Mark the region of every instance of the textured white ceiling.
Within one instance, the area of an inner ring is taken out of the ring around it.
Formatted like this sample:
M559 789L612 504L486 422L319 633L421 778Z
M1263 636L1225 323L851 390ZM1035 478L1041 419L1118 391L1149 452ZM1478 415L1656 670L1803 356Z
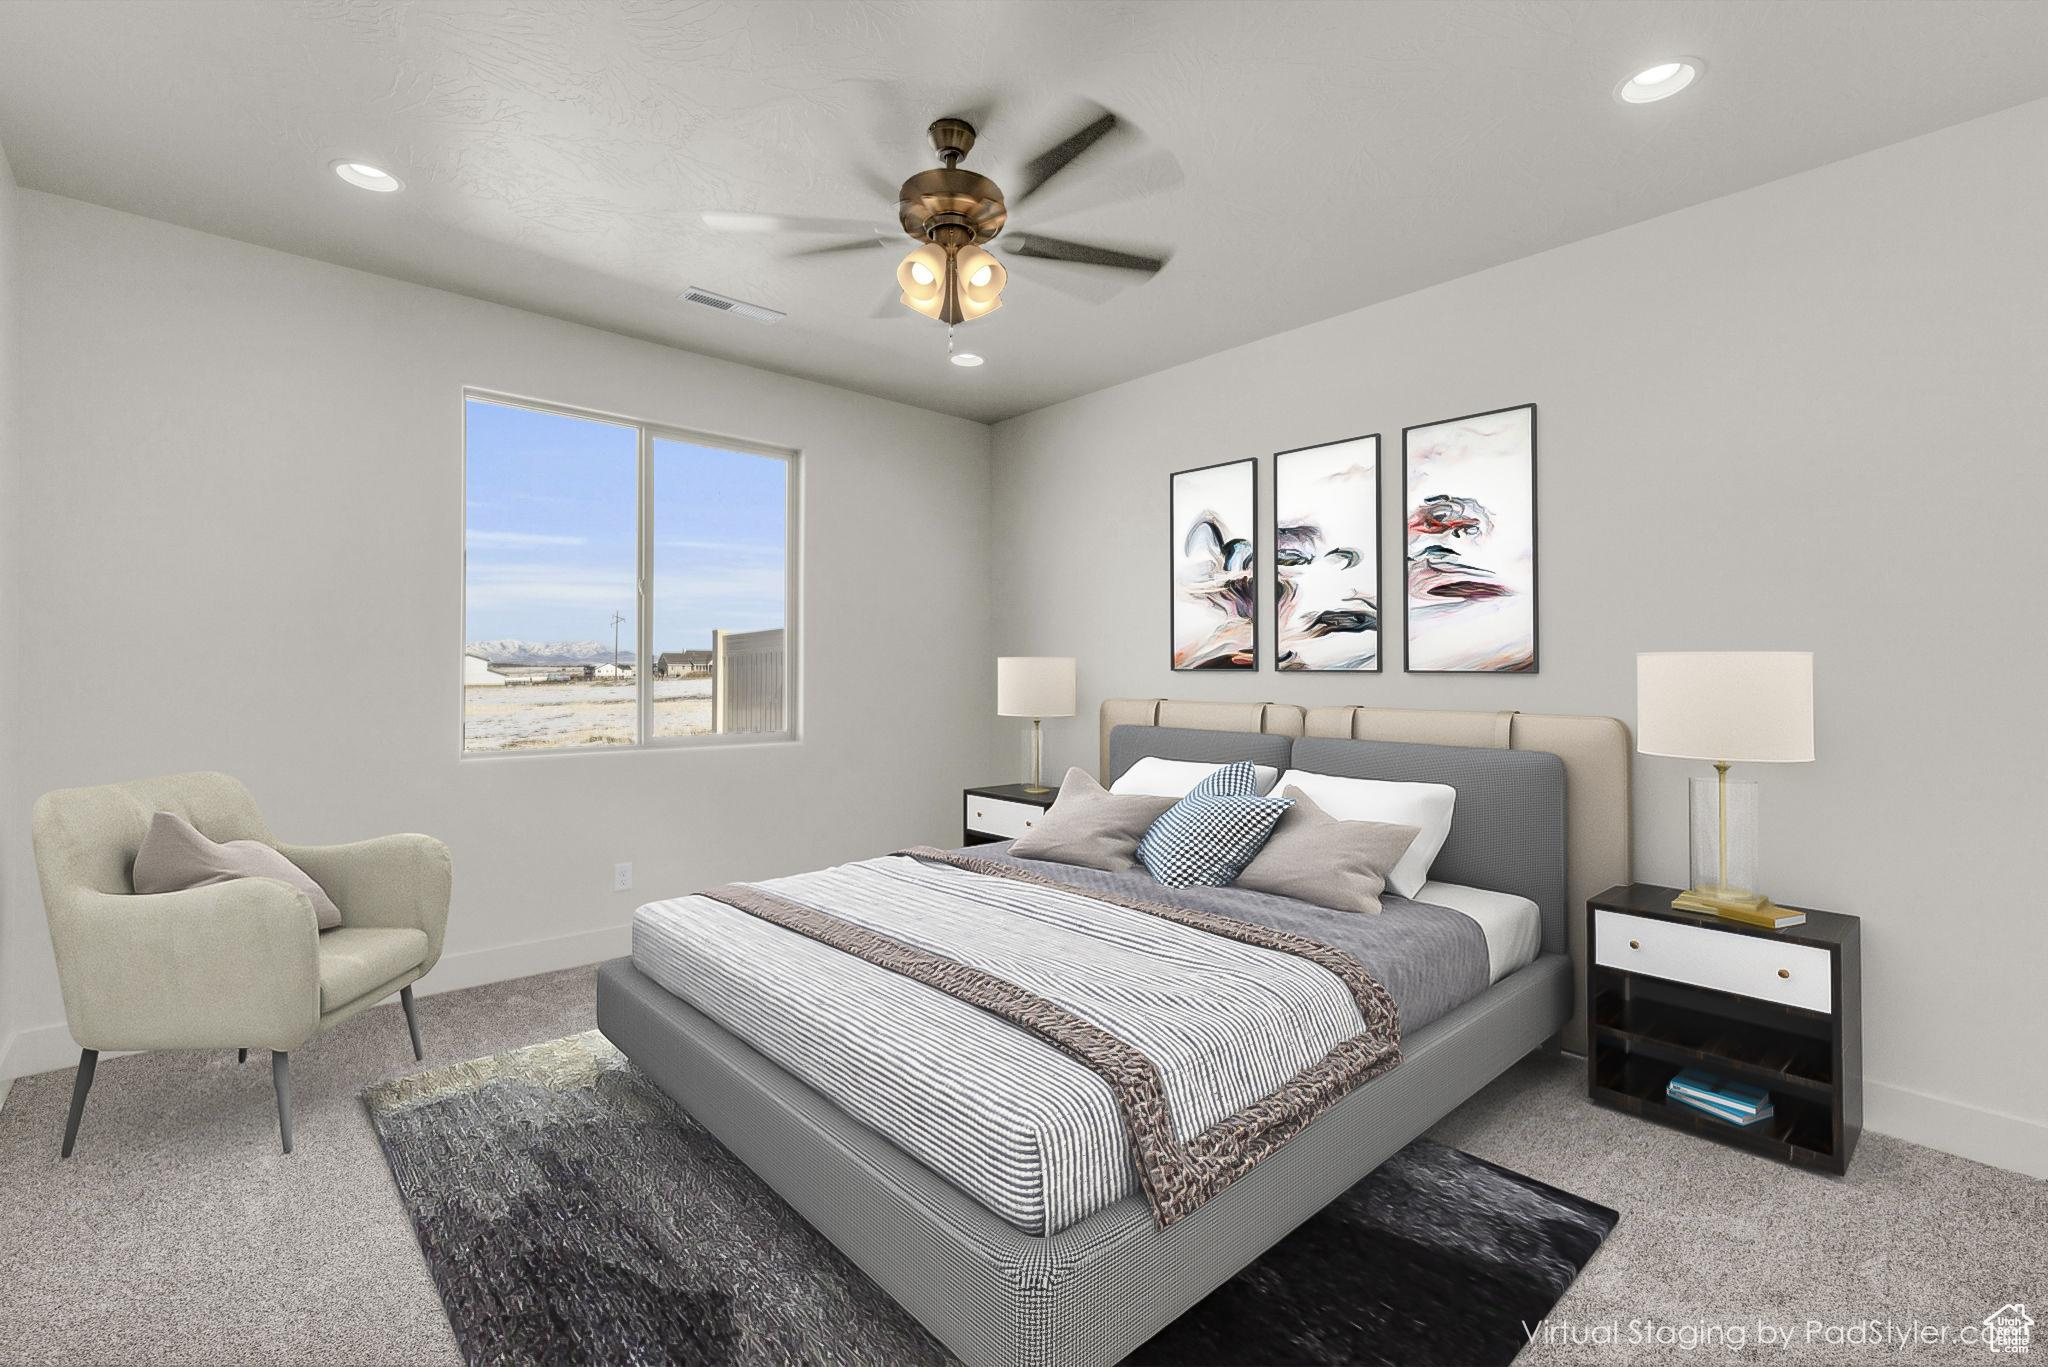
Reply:
M1751 4L1709 0L1430 0L1424 3L571 3L567 0L17 1L0 5L0 138L23 185L988 421L1012 415L1246 341L2048 94L2048 3L1959 0ZM990 363L977 371L945 365L943 326L908 314L877 319L898 251L788 257L803 242L717 234L699 219L708 208L890 221L893 184L932 161L922 130L934 116L995 102L969 166L1002 181L1065 127L1080 100L1109 105L1148 136L1085 158L1014 219L1012 227L1175 255L1147 284L1076 265L1013 259L1004 309L960 332ZM1706 58L1706 78L1672 102L1624 108L1610 91L1630 70L1681 52ZM769 328L675 301L692 284L789 311ZM385 165L407 181L405 193L380 197L344 186L326 168L339 155Z

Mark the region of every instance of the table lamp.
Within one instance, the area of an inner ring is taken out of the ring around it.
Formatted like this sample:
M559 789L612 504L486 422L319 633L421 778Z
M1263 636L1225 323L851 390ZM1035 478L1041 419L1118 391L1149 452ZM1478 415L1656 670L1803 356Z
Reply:
M1768 925L1775 907L1757 890L1757 785L1727 780L1731 763L1813 761L1813 656L1807 652L1670 652L1638 654L1637 750L1642 754L1712 760L1717 779L1694 778L1689 786L1691 888L1674 900L1673 907Z
M1034 792L1049 791L1042 783L1042 718L1075 715L1075 660L1067 657L999 657L997 664L998 715L1032 718L1032 778L1026 790Z

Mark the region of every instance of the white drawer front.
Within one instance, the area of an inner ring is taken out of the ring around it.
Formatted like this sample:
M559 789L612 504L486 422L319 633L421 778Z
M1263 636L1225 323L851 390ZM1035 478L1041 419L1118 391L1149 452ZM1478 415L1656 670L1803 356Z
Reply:
M1028 804L970 795L965 798L965 824L968 829L1008 838L1020 837L1046 814L1042 809Z
M1833 1010L1829 954L1825 949L1640 917L1607 910L1596 910L1596 960L1598 964L1822 1012Z

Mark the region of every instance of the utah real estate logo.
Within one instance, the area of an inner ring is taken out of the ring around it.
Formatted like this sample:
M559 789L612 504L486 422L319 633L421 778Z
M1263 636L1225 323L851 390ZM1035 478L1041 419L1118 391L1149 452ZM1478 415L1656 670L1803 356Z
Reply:
M2007 1305L1985 1317L1983 1321L1986 1330L1984 1341L1992 1352L2029 1353L2032 1320L2022 1302Z

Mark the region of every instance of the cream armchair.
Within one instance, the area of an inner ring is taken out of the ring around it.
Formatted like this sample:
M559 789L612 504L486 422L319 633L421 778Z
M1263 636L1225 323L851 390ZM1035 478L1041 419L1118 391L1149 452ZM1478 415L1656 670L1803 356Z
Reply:
M191 1049L269 1049L284 1153L293 1150L288 1055L311 1037L398 992L403 1004L415 1059L423 1057L411 985L434 967L441 952L451 890L451 860L443 843L423 835L396 835L337 846L285 846L272 839L244 785L222 773L192 773L126 783L47 792L33 808L34 848L70 1030L82 1049L61 1154L70 1157L100 1050ZM251 878L164 894L136 895L131 884L132 863L155 811L175 812L215 841L250 839L271 844L323 886L341 912L341 926L322 933L307 895L275 879Z

